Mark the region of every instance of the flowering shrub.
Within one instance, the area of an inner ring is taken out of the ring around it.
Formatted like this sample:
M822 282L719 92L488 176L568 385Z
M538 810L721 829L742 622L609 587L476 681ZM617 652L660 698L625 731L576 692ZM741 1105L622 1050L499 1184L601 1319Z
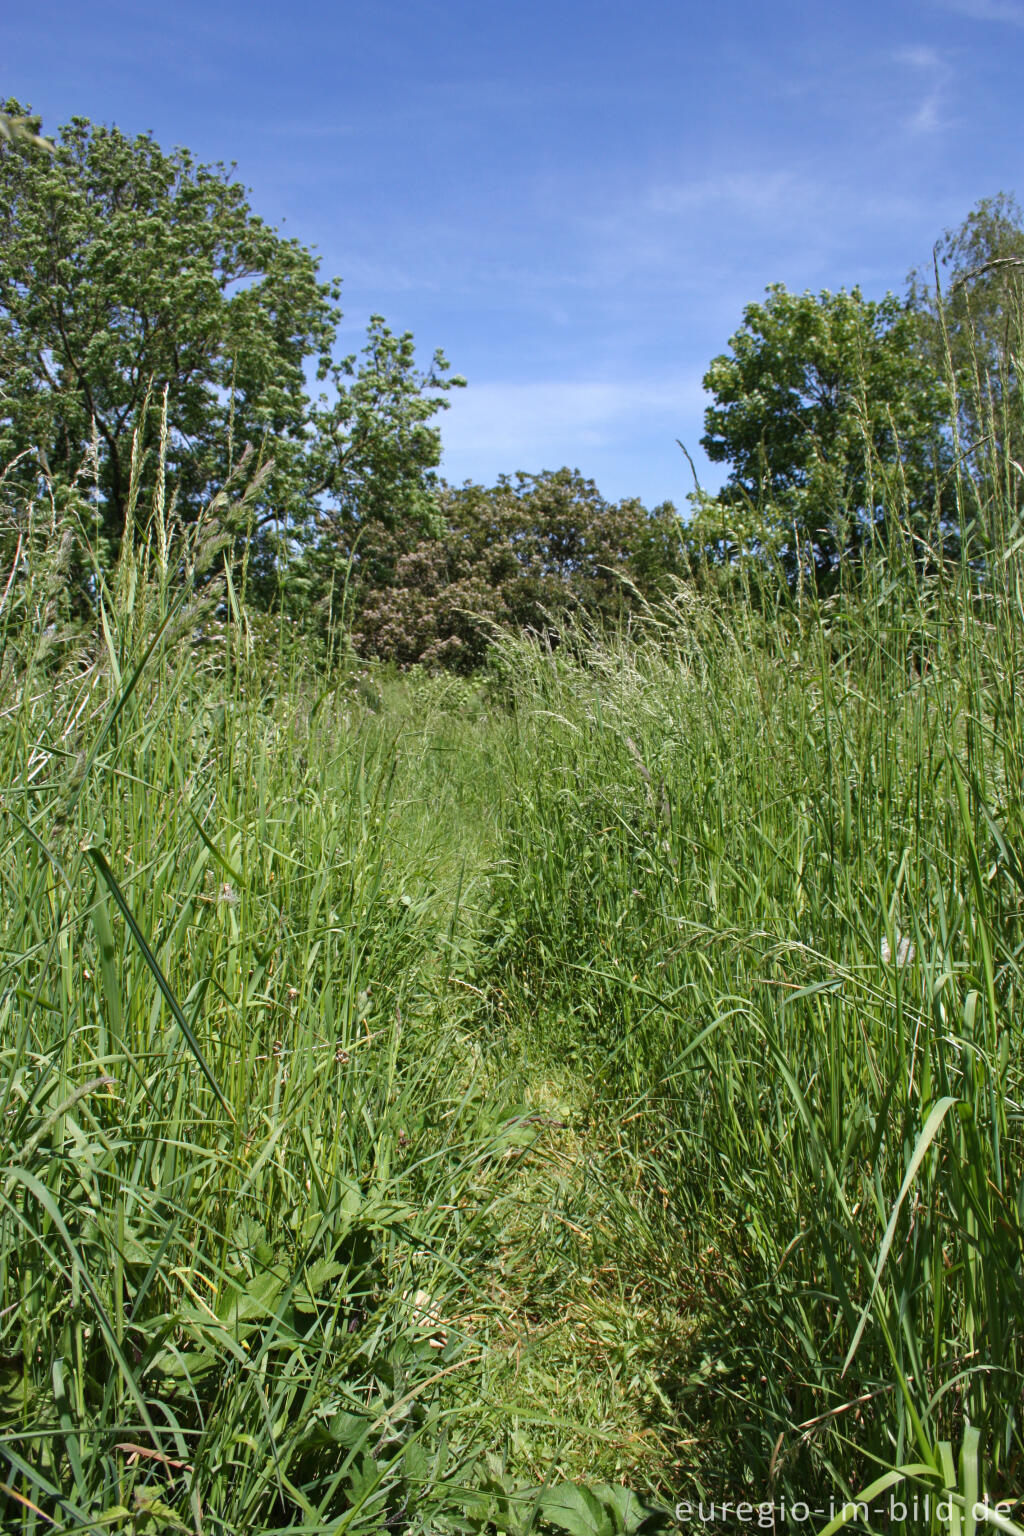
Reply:
M468 672L482 663L490 642L498 632L534 631L557 637L561 623L571 614L599 624L620 623L637 604L657 594L683 567L682 528L670 503L649 512L637 499L610 504L576 471L565 469L544 474L503 477L492 489L472 484L439 490L440 530L403 549L400 531L365 528L355 560L354 639L360 651L405 666L417 664Z

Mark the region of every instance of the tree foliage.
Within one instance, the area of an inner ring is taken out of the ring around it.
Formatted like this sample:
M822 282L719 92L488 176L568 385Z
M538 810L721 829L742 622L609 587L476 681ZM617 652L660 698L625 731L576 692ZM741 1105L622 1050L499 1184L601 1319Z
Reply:
M642 600L655 596L685 565L681 527L674 508L668 502L650 512L635 498L609 504L580 472L564 468L554 472L503 476L493 488L474 484L442 488L439 497L440 529L409 547L393 537L369 552L365 546L356 567L357 592L355 630L361 650L407 665L416 662L468 671L482 663L490 640L499 629L531 631L556 642L567 623L577 618L597 625L621 623ZM388 568L390 580L380 581L378 572Z
M894 504L913 517L927 517L935 503L937 458L946 393L922 351L915 313L891 294L880 301L865 300L859 290L796 295L777 284L769 288L766 302L749 305L726 353L713 360L703 381L714 402L706 409L703 447L712 461L729 464L729 477L718 497L702 500L697 517L707 543L720 558L729 559L740 549L767 542L792 576L802 569L826 589L835 582L842 559L857 555L870 531L884 522Z
M28 144L52 153L54 149L52 142L41 135L38 129L42 126L39 121L27 115L15 113L0 108L0 141Z
M87 459L97 487L97 531L110 552L120 540L133 476L132 445L148 394L166 392L167 442L157 442L158 412L145 417L141 444L151 467L162 453L180 514L186 521L223 485L246 442L272 463L255 510L255 538L267 572L283 538L324 545L335 517L402 516L421 508L439 451L438 434L425 425L441 404L447 364L439 353L426 375L415 371L412 338L396 336L375 316L363 364L334 357L340 283L320 281L317 259L296 240L285 238L251 211L244 188L220 165L200 165L185 148L166 153L147 134L132 138L77 117L61 131L54 153L43 156L19 133L0 145L0 463L20 456L22 480L34 480L40 465L58 490L71 487ZM314 403L307 393L307 375L314 372L324 390ZM28 121L16 103L7 103L7 116Z
M302 603L323 613L357 566L359 591L393 584L399 553L436 535L441 527L436 468L441 456L440 429L433 419L443 401L438 393L464 381L446 376L449 367L442 353L436 352L428 369L417 368L412 334L394 335L377 314L371 318L367 341L360 358L345 358L338 372L352 379L332 403L323 396L311 413L314 435L311 457L319 497L318 515L301 536L301 557L292 568L290 581Z
M932 270L911 272L909 283L911 301L919 317L925 350L935 370L954 379L961 452L969 457L982 482L992 473L992 449L1000 463L1024 462L1020 362L1024 330L1024 214L1013 196L1003 193L979 201L959 227L946 230L936 245ZM1020 503L1024 486L1017 476L1000 487Z

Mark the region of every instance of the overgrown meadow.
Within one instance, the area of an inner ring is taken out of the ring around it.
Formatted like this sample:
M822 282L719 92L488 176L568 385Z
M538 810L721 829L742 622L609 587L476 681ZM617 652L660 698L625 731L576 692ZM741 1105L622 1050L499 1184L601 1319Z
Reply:
M161 499L134 506L116 570L95 573L87 619L68 610L66 568L89 551L88 527L44 500L9 512L0 585L0 1494L4 1530L31 1532L625 1532L671 1529L688 1505L748 1501L779 1529L1017 1530L1024 1344L1021 981L1024 572L1017 466L998 457L998 453L954 485L962 537L955 560L899 520L826 602L754 565L698 575L615 633L566 632L559 646L504 639L473 679L367 669L343 650L316 660L279 620L248 611L245 573L207 524L177 530ZM929 1511L901 1526L874 1511L929 1495Z

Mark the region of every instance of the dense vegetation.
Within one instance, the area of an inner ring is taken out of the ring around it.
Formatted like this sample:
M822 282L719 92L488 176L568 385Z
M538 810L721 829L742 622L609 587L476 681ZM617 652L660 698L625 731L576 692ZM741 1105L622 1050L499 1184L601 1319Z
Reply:
M749 1501L761 1527L826 1529L845 1498L932 1504L902 1529L970 1531L974 1498L991 1499L979 1518L1019 1531L1024 1337L1024 1061L1020 1040L1024 875L1024 540L1020 524L1018 218L1003 199L946 243L956 286L950 308L771 293L716 362L709 440L750 433L768 381L786 392L786 428L744 459L737 436L724 495L698 499L691 522L603 498L570 471L454 489L435 480L410 341L376 327L365 372L334 375L336 426L362 422L360 475L326 490L299 477L325 458L297 379L283 462L313 497L269 535L279 445L271 429L245 454L213 372L211 438L175 498L185 442L173 381L122 361L106 379L140 375L120 436L121 490L97 427L81 477L69 444L86 432L76 385L48 341L41 354L52 381L17 372L33 263L0 305L4 427L14 459L3 483L0 600L0 1522L11 1531L620 1532L671 1528L675 1504ZM27 141L0 149L6 240L28 238L26 205L70 163ZM130 152L80 124L67 154ZM849 1510L847 1529L901 1529L897 1519ZM783 320L805 359L778 356Z

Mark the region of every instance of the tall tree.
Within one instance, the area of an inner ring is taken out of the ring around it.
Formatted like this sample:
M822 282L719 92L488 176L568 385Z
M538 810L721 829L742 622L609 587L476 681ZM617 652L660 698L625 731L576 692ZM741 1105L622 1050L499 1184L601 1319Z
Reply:
M858 290L795 295L775 284L763 303L749 305L726 353L713 360L703 381L714 402L705 411L702 445L711 460L729 465L729 478L717 497L703 499L698 515L709 544L726 556L736 548L766 542L794 577L801 570L826 590L835 583L842 560L856 555L869 535L896 512L913 520L926 519L934 507L945 393L920 348L916 315L891 294L879 301L867 301Z
M369 507L385 469L391 503L411 509L439 455L437 436L424 425L440 406L447 365L439 354L425 376L413 368L411 337L395 338L376 317L364 369L334 356L340 283L320 281L318 260L295 239L287 239L252 212L245 191L221 165L199 165L185 148L166 153L147 134L131 138L78 117L61 130L53 153L42 154L25 135L38 129L13 101L4 110L24 128L0 146L0 464L21 455L20 475L32 479L40 462L58 491L71 487L96 438L99 536L115 548L123 527L132 476L132 442L148 393L166 391L168 434L163 451L179 514L187 519L223 484L246 442L274 464L256 503L257 540L266 551L271 529L317 538L316 528L332 505ZM144 425L142 447L155 457L159 412ZM314 404L306 391L310 371L325 388Z
M422 539L435 536L441 527L436 469L441 457L440 429L433 419L444 404L443 392L465 383L459 376L448 377L448 363L439 351L425 370L417 367L412 334L395 335L378 315L373 315L362 355L344 359L336 373L350 382L339 388L333 401L324 395L311 412L312 435L310 465L318 496L318 516L301 535L301 559L293 566L293 584L305 604L323 606L341 586L382 588L394 582L396 559Z
M946 230L935 246L933 268L911 272L909 280L910 301L920 318L924 348L935 370L955 380L961 449L984 481L994 475L1019 504L1024 500L1024 485L1012 462L1024 462L1020 361L1024 348L1024 215L1014 196L1001 193L979 201L959 227Z

